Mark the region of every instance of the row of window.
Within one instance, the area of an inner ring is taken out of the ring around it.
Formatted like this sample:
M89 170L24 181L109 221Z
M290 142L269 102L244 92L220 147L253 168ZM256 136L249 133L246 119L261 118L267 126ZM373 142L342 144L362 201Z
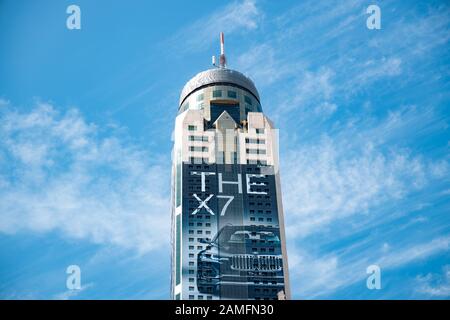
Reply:
M247 138L245 139L246 143L253 144L265 144L265 139L257 139L251 138Z
M199 229L200 230L197 230L196 234L200 235L203 234L203 230ZM210 235L211 233L211 231L209 230L205 230L205 234ZM194 234L194 230L189 230L189 234Z
M208 164L203 166L202 166L202 165L201 166L200 164L195 166L196 168L197 169L202 169L202 168L203 167L203 169L210 169L209 168L210 166ZM195 167L192 165L187 166L191 169L192 169Z
M205 223L206 228L207 227L209 227L212 225L209 223ZM201 221L200 223L199 221L197 224L198 227L201 227L202 225ZM194 223L189 223L189 226L194 226ZM192 216L194 215L190 215L190 217ZM208 215L207 217L209 217Z
M207 164L201 165L203 164L199 164L193 165L195 164L189 164L188 167L190 169L194 169L195 166L195 169L210 169L211 165L215 165L213 164ZM255 171L255 173L258 173L262 170L258 167L248 167L247 166L246 171L252 172L250 171Z
M204 146L190 146L189 149L189 151L194 152L208 152L208 147Z
M258 222L263 222L264 220L264 218L260 217L259 219L258 217ZM250 217L250 221L256 221L256 218L254 217ZM272 218L266 218L267 223L268 222L272 222Z
M209 163L209 159L208 158L200 157L190 157L189 160L190 163L193 164L207 164Z
M201 245L197 246L197 250L203 250L203 246L199 246ZM189 246L190 251L191 250L195 250L195 247L193 246ZM189 257L192 258L194 257L193 254L189 254Z
M255 195L250 195L248 196L250 199L254 199L255 197ZM257 200L258 199L262 199L262 195L256 195ZM264 198L266 199L270 199L270 196L269 195L265 195Z
M264 155L266 154L266 150L264 149L253 149L247 148L246 151L247 154L260 154Z
M190 190L194 191L194 190L199 192L201 191L201 186L193 186L191 185L187 188ZM209 186L205 186L205 191L208 192L209 192L210 188ZM200 192L202 193L203 193L205 192Z
M189 246L189 250L195 250L195 246L191 245ZM197 250L204 250L202 248L204 247L200 246L197 246Z
M200 220L202 220L203 216L200 214L197 214L193 215L189 215L190 220L191 219L195 219L193 218ZM209 214L205 214L205 219L208 219L209 220L211 216ZM209 226L208 224L207 226Z
M194 164L210 164L209 159L204 157L189 157L189 163ZM248 159L246 162L247 164L252 165L259 165L266 166L267 164L267 160L260 160ZM234 163L237 163L237 157L235 156ZM248 167L247 171L251 171L250 167L249 169ZM257 153L263 155L266 153ZM236 156L236 153L234 153L235 154Z
M197 136L191 135L188 137L189 141L195 141L208 142L208 136Z
M223 90L219 89L217 89L212 91L212 97L215 98L219 98L223 96ZM237 92L233 90L227 90L226 92L228 98L237 99ZM246 95L244 95L244 100L246 104L252 105L253 103L252 98ZM203 101L204 99L204 93L199 93L196 98L197 102Z
M213 98L219 98L223 96L222 91L223 90L217 89L215 90L213 90L212 95ZM229 98L236 99L237 97L237 91L227 90L227 97ZM251 98L246 96L245 97L245 101L249 100L250 101L249 104L251 104Z
M189 300L194 300L195 298L195 296L193 295L189 295ZM203 300L203 295L198 295L197 298L199 300ZM206 296L207 300L212 300L212 296L207 296L207 298Z
M189 238L188 241L191 242L195 242L195 238ZM209 238L203 238L204 239L208 242L212 240ZM200 242L200 239L203 239L201 238L197 238L197 241ZM199 247L201 247L200 245Z
M280 289L275 288L271 288L269 291L269 288L255 288L255 290L254 291L259 293L260 292L267 294L268 294L270 290L273 293L278 293L278 290Z
M247 160L247 164L260 165L265 165L263 166L267 165L267 161L265 160Z
M269 202L267 202L265 203L264 204L266 207L270 207L271 205L271 203ZM256 202L249 202L250 207L251 206L255 206L255 203ZM259 202L256 205L259 206L263 206L263 204L263 203ZM265 189L267 193L270 190L266 189Z
M265 214L266 212L266 214L270 214L273 212L270 210L266 210ZM257 213L259 214L263 214L263 210L258 210ZM255 210L250 210L250 214L255 214Z

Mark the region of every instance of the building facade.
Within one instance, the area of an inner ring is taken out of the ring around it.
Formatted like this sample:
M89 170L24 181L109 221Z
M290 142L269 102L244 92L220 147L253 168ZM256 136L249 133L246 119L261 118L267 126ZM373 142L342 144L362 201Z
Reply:
M181 93L178 114L175 121L172 176L172 260L171 291L173 299L207 300L224 299L289 299L290 295L283 213L278 166L278 132L271 121L263 114L258 91L252 81L240 72L227 68L223 45L223 34L221 34L221 52L219 65L198 74L186 83Z

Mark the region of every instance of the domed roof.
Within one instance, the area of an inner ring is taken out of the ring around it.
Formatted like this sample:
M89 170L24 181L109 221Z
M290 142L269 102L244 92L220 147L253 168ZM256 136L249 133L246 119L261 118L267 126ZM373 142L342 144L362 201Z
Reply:
M180 106L186 98L193 92L202 87L214 84L233 84L243 88L247 90L255 96L259 101L260 99L259 94L252 80L247 77L243 74L235 70L224 68L219 67L204 71L199 73L187 82L184 87L181 93L179 102Z

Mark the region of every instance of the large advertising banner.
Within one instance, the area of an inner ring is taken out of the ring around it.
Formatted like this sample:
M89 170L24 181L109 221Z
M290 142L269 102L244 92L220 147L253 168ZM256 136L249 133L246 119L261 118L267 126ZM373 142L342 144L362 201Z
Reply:
M184 298L217 299L276 299L278 292L284 290L284 282L279 223L277 207L275 176L271 167L260 167L256 165L198 164L183 164L183 202L182 215L183 243L182 252L183 256L182 277Z

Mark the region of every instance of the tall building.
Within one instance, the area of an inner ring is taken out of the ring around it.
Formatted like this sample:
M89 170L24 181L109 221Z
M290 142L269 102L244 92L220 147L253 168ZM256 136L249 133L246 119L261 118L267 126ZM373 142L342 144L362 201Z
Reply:
M259 94L253 82L240 72L227 68L224 50L224 37L221 33L221 51L218 66L213 56L213 68L199 73L186 83L181 93L178 114L175 121L172 178L172 261L171 294L174 299L208 300L223 299L289 299L290 295L282 202L278 166L278 131L262 111Z

